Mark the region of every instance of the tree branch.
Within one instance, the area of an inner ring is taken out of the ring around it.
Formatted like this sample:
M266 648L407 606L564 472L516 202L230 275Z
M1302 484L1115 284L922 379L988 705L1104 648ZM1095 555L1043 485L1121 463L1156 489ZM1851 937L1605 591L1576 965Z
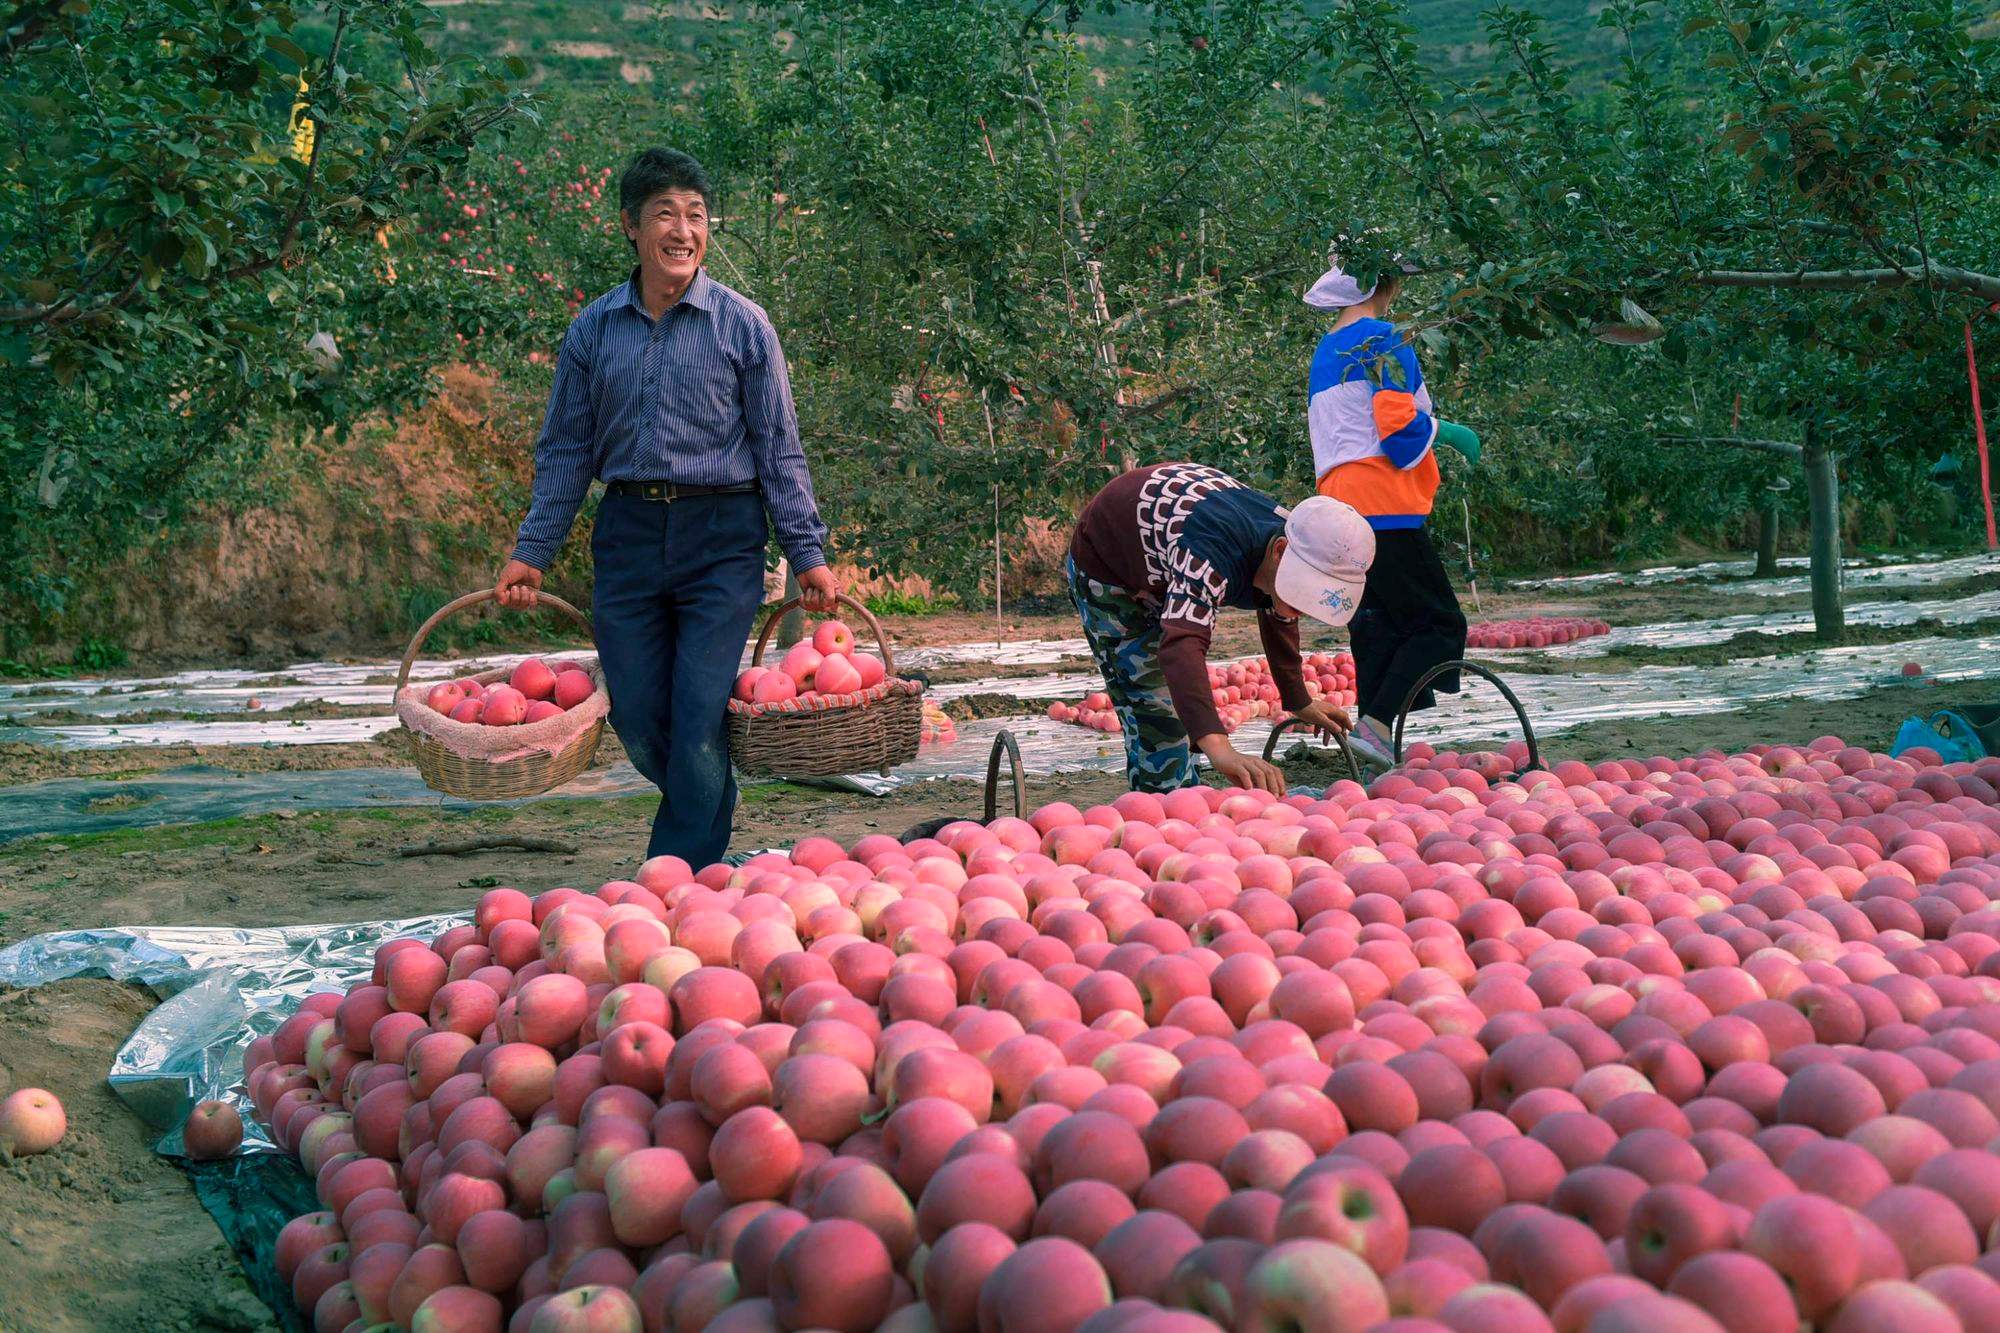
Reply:
M30 46L44 36L60 16L63 0L24 0L0 25L0 60L10 64Z
M579 849L577 844L563 840L531 835L501 835L490 837L480 837L452 842L438 842L400 847L397 854L402 857L456 856L491 850L512 849L560 854L576 854Z
M1661 435L1656 437L1662 443L1686 445L1734 447L1773 454L1793 459L1803 458L1803 449L1801 445L1784 441L1731 436L1701 436Z
M1195 384L1181 384L1142 402L1120 404L1118 410L1122 418L1129 420L1153 415L1199 391L1202 386Z
M1281 268L1274 266L1238 277L1233 277L1218 285L1179 294L1151 305L1129 311L1113 319L1104 331L1107 337L1115 338L1122 335L1127 329L1145 320L1181 307L1218 296L1238 286L1254 284L1283 272Z
M2000 277L1946 265L1932 264L1928 274L1900 268L1780 271L1705 270L1694 273L1691 280L1701 285L1719 287L1792 288L1811 290L1850 290L1918 284L1938 290L1967 292L1987 300L2000 300Z
M227 282L255 275L282 263L292 252L299 226L310 203L316 179L318 161L327 136L327 123L315 115L310 118L314 127L313 144L296 200L288 213L274 252L216 273L217 280ZM78 290L53 303L0 306L0 324L66 324L82 318L122 308L138 295L143 279L135 275L117 295L102 297L85 305L81 298L88 284L80 282ZM347 10L341 9L321 78L329 77L339 61L348 19Z

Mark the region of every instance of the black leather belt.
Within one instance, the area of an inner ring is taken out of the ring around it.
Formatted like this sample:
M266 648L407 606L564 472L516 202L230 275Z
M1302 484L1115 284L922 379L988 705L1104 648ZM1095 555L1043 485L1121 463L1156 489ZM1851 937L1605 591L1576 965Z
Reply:
M606 488L608 493L624 497L660 502L672 502L679 499L706 496L757 493L761 488L757 481L725 485L696 485L659 481L620 480L607 483Z

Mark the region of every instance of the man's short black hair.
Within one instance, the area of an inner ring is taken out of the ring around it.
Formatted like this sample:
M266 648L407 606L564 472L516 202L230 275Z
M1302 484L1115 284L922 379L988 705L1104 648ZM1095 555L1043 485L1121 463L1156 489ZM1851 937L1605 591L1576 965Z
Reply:
M694 157L675 148L651 148L634 158L620 179L619 196L621 210L636 219L645 202L663 190L686 190L698 193L712 212L714 205L712 187L706 171Z

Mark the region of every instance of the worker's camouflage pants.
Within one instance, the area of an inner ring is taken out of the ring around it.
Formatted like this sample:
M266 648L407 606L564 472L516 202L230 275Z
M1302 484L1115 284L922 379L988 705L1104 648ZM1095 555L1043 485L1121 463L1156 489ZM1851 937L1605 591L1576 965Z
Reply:
M1067 580L1089 644L1119 718L1126 747L1128 778L1133 790L1163 793L1193 784L1196 779L1188 736L1175 711L1159 660L1162 631L1157 614L1124 589L1090 580L1071 560L1066 563Z

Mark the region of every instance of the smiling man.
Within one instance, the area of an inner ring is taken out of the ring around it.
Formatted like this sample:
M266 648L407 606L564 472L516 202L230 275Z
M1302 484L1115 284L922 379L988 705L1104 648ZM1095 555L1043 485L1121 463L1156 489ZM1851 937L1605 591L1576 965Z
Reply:
M724 733L724 709L751 623L762 601L767 520L797 575L807 610L831 611L839 587L826 561L827 529L818 514L779 340L764 310L704 271L714 195L696 159L678 151L654 148L637 156L620 181L621 218L638 263L628 279L581 310L562 340L550 402L537 446L531 506L497 584L504 605L526 608L561 546L593 478L606 484L592 533L594 629L612 703L611 721L636 768L663 791L647 855L678 855L698 868L718 860L727 848L737 796Z
M1234 749L1224 731L1209 683L1207 660L1215 621L1222 606L1254 609L1273 678L1290 715L1321 731L1349 730L1347 714L1308 695L1302 675L1298 620L1302 613L1330 626L1345 625L1355 612L1375 549L1374 535L1358 512L1339 500L1315 495L1289 510L1225 472L1198 464L1178 462L1134 469L1113 480L1086 505L1077 523L1066 568L1071 594L1125 736L1129 783L1136 790L1163 792L1196 782L1190 740L1230 784L1284 794L1284 778L1276 765Z

